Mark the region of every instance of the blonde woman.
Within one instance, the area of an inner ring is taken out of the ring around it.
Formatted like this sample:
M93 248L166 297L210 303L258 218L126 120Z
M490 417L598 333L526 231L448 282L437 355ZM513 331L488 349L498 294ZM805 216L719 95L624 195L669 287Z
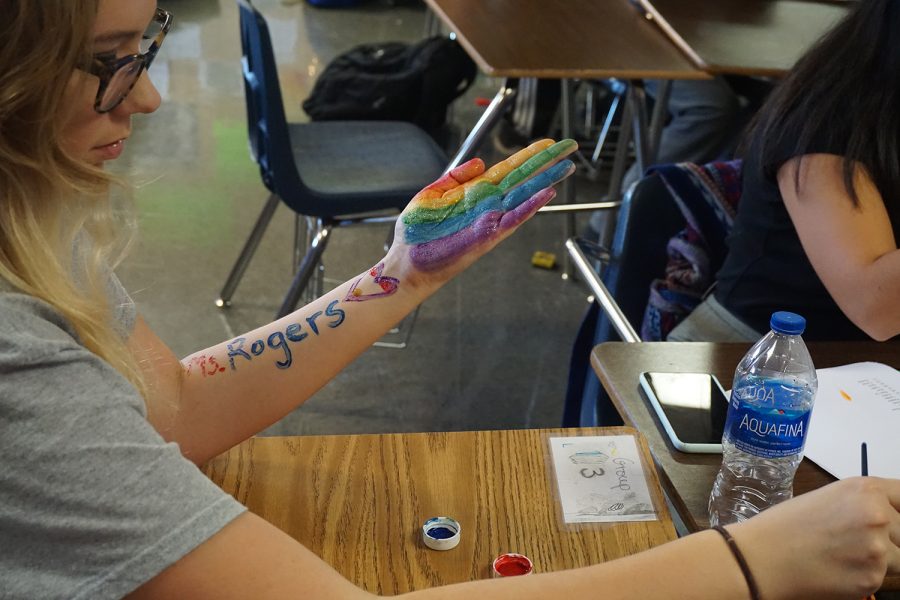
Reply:
M265 427L298 405L423 299L510 233L554 195L549 188L574 168L565 158L575 143L542 141L485 172L481 161L469 162L418 194L397 224L397 242L380 262L334 291L283 319L180 360L144 324L109 268L119 257L128 225L113 216L103 164L117 157L130 133L130 116L154 111L161 101L146 73L171 23L171 15L147 0L0 0L0 277L0 595L4 598L362 598L371 596L353 586L297 542L246 510L203 477L196 466ZM746 598L758 588L759 597L857 598L876 589L887 571L900 571L900 482L862 477L836 484L781 505L729 530L748 565L742 570L718 532L703 532L628 559L569 572L498 581L482 581L410 594L421 598L501 598L594 597L599 589L609 598Z

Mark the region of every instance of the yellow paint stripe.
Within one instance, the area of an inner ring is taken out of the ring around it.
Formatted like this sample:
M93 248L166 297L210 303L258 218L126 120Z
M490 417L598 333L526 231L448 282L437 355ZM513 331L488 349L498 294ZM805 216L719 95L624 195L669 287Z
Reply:
M432 196L417 198L415 204L417 208L436 209L448 207L456 204L464 198L467 189L485 181L498 185L511 171L525 163L531 158L554 144L554 139L545 139L536 142L493 166L482 175L475 178L460 186L446 192L439 196Z

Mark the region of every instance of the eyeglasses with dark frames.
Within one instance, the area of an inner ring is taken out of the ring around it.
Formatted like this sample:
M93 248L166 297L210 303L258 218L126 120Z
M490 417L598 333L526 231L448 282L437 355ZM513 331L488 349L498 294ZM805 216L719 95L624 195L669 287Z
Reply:
M90 65L86 70L100 79L100 84L97 92L94 108L98 113L106 113L116 108L128 95L145 69L149 68L172 24L173 17L170 12L157 8L153 20L143 35L140 48L142 52L118 58L95 55Z

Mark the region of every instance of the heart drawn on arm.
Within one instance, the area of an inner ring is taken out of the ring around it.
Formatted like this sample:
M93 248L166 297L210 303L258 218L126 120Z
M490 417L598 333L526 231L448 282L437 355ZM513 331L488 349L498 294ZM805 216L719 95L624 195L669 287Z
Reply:
M353 283L344 300L345 301L364 301L372 299L391 295L397 291L400 281L396 278L382 275L384 268L384 263L380 263L371 269L367 274L373 277L373 281L381 290L370 293L364 293L359 287L365 277L364 275L358 279Z

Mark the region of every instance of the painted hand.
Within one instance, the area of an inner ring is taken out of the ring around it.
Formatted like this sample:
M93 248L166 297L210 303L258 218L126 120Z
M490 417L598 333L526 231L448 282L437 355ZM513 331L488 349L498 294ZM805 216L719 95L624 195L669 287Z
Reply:
M555 193L550 187L575 171L571 161L560 161L578 147L572 139L556 142L542 139L486 171L481 159L474 159L458 167L417 194L399 218L397 239L410 246L409 254L413 267L426 272L442 270L469 254L481 255L508 235L554 197Z
M344 301L364 301L392 295L401 288L412 289L439 285L463 270L509 235L555 196L552 186L574 172L574 164L564 158L578 148L574 140L553 141L548 139L533 144L487 170L481 159L473 159L456 168L415 195L397 221L394 243L385 259L352 284Z
M462 270L509 235L556 195L551 187L572 173L575 167L571 160L562 160L578 148L574 140L557 141L543 140L533 144L487 170L480 158L468 161L418 193L412 200L398 220L392 254L396 251L405 254L410 267L421 276L433 275L439 279L444 279Z

